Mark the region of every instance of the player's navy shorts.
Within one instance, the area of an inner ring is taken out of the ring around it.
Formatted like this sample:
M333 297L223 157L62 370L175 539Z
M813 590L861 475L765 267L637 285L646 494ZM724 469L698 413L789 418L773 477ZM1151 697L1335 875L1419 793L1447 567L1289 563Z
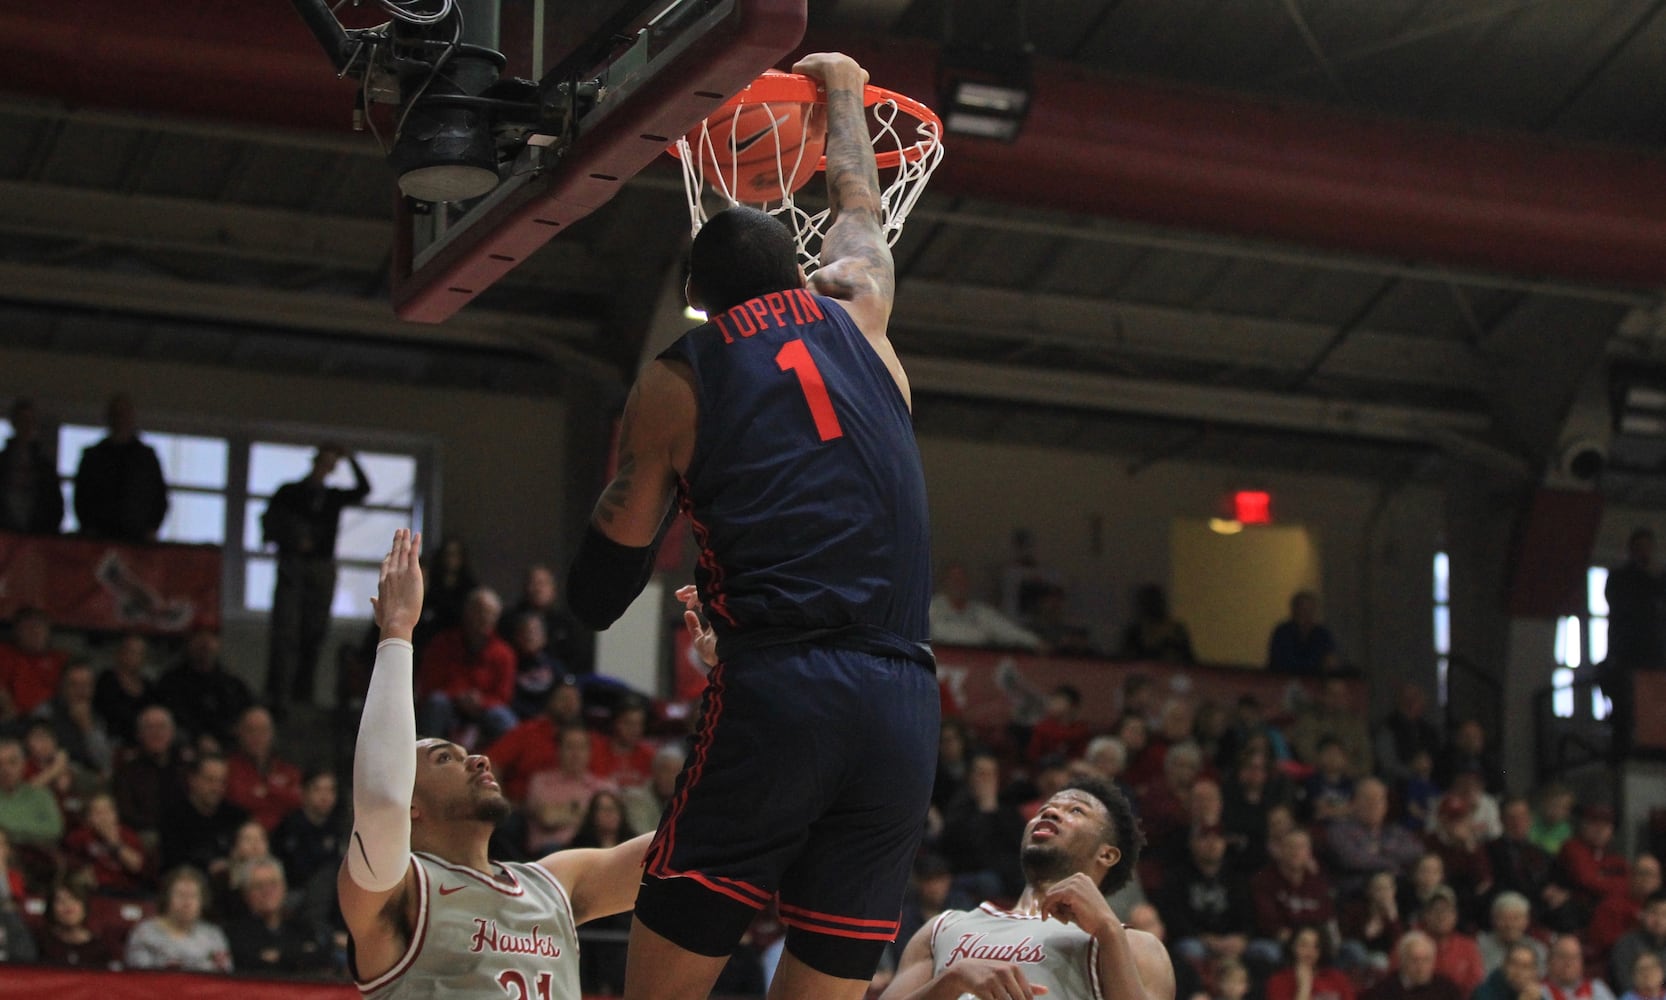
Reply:
M635 913L647 927L685 949L708 955L728 955L754 916L778 892L790 951L814 969L846 978L868 978L884 946L896 937L902 896L923 828L935 771L940 718L938 686L931 668L906 658L801 644L747 651L724 661L711 673L692 750L646 857L646 875Z

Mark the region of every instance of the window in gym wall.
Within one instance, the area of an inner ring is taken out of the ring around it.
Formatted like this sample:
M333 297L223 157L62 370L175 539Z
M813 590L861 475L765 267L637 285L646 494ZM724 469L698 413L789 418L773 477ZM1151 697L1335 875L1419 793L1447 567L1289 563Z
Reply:
M364 505L345 508L341 515L336 554L340 565L332 611L334 617L366 619L372 614L369 600L376 592L380 563L395 529L420 525L420 462L415 454L390 451L357 451L357 457L372 487ZM310 471L315 448L310 445L257 441L250 445L245 515L243 519L244 607L256 611L270 611L276 569L275 551L263 544L261 519L270 498L282 484L304 478ZM349 465L343 460L326 481L326 486L350 489L355 482Z
M1574 687L1576 672L1583 663L1601 663L1607 656L1608 632L1608 608L1605 593L1608 571L1601 566L1588 569L1586 593L1586 614L1579 616L1565 616L1558 620L1555 641L1555 658L1558 665L1551 678L1553 688L1552 709L1555 716L1570 719L1575 715L1578 689ZM1612 708L1610 699L1599 689L1590 688L1590 712L1592 717L1599 720L1607 718Z
M1450 565L1448 553L1438 551L1433 558L1433 630L1437 672L1436 690L1438 703L1443 707L1447 704L1450 648L1450 596L1449 575Z

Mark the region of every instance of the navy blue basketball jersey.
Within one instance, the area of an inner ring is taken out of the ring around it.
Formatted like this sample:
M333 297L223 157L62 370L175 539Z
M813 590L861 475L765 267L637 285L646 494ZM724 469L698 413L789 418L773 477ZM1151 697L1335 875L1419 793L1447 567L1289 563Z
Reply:
M740 648L824 636L833 644L857 644L930 662L928 612L930 598L929 523L923 470L906 401L882 360L839 302L797 288L753 298L687 333L660 356L692 367L698 399L698 430L691 462L679 485L681 510L689 516L701 551L695 579L723 657Z

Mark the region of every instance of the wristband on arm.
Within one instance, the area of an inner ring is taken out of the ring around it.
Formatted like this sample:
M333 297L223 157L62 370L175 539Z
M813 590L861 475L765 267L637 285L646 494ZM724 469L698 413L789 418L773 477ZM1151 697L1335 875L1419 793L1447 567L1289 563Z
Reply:
M588 527L569 571L567 582L567 598L569 606L579 620L589 629L603 631L616 621L643 590L652 574L657 546L631 547L620 544L608 538L592 524Z

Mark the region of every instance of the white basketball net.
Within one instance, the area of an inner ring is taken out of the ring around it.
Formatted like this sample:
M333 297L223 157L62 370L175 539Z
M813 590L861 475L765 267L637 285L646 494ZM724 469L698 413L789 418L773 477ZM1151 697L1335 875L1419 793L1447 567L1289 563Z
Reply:
M876 154L893 151L902 153L897 168L881 171L882 230L888 246L895 244L906 220L945 153L936 122L916 119L901 110L894 99L882 99L869 107L870 117L877 124L872 138ZM708 218L702 195L709 189L725 208L737 204L738 168L733 148L722 151L728 155L720 157L709 134L710 118L690 133L701 146L697 155L688 137L680 137L675 144L682 167L693 233L697 233ZM797 175L807 153L801 143L792 162L783 162L779 123L784 119L773 112L769 102L754 102L751 106L763 107L774 125L770 138L776 146L780 197L758 207L781 218L796 235L799 256L807 274L819 268L819 257L828 222L828 208L812 213L796 205L788 180ZM910 123L917 138L906 146L897 125L899 116ZM707 162L728 167L708 174ZM744 105L735 105L730 113L738 117ZM738 131L731 120L730 140ZM887 184L884 179L887 172L893 175Z

